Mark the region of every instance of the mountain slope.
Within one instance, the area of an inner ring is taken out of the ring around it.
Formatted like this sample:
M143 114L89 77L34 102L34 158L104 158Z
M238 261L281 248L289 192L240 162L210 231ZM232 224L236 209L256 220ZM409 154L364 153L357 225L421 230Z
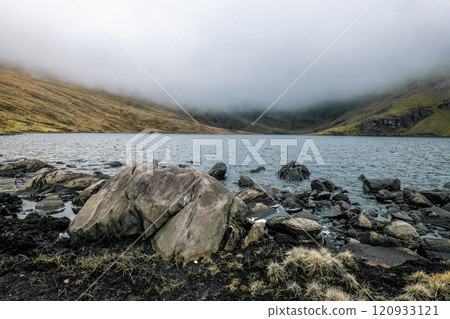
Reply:
M261 111L245 111L230 113L211 113L195 114L204 124L238 130L258 133L351 135L388 136L450 136L450 73L448 73L410 82L409 84L397 87L378 95L367 95L356 99L345 101L332 101L302 110L278 111L275 107L263 116L255 126L250 125L259 116Z
M230 133L230 131L215 127L195 124L190 118L180 111L166 108L150 102L116 95L101 91L91 90L50 79L40 79L10 68L0 68L0 134L27 132L137 132L145 128L158 132L173 133Z

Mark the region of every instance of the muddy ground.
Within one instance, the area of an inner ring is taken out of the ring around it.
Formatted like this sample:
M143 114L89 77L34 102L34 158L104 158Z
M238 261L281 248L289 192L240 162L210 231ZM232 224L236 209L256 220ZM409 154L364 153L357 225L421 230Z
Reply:
M418 282L410 276L421 269L428 275L447 272L450 268L449 261L435 260L408 262L400 266L389 268L369 265L362 260L356 258L346 269L360 285L349 285L333 272L321 276L313 272L307 273L301 268L292 269L283 280L274 280L268 273L268 267L271 262L281 263L289 250L296 245L285 237L272 238L267 236L243 250L219 252L183 266L173 261L166 261L153 251L148 241L140 241L124 254L134 239L99 243L89 246L78 247L71 245L70 240L63 235L70 221L66 218L40 217L32 213L21 221L14 216L0 217L0 300L232 300L323 300L333 298L340 300L344 297L340 295L336 296L318 291L312 294L311 283L315 281L321 282L321 289L336 287L345 295L345 299L360 300L389 300L404 299L405 287ZM429 300L447 300L449 296L449 285L445 284L437 293L426 294L422 299Z

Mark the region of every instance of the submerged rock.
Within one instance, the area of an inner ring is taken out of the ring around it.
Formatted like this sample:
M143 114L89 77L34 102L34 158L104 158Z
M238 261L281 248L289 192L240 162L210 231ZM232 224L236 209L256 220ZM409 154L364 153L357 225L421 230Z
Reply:
M124 170L113 178L96 194L87 201L70 225L69 230L72 242L95 241L107 238L134 236L143 235L144 239L151 237L153 247L164 257L187 262L217 251L221 248L233 249L238 246L244 233L242 223L246 210L245 203L214 178L194 169L183 169L172 166L154 169L152 175L148 174L147 163L142 163Z
M209 170L208 174L218 180L222 180L226 179L226 177L227 167L225 163L221 162L214 164L214 166Z
M11 163L0 166L0 177L18 177L28 173L33 173L43 168L50 167L54 167L50 165L39 160L24 160L19 162Z
M124 164L118 161L113 161L109 163L108 164L106 164L112 168L116 168L124 166Z
M321 234L322 226L315 221L314 220L296 217L274 217L266 222L266 226L270 232L271 231L288 235L295 239L299 242L312 242L321 240Z
M277 176L281 179L291 181L301 181L309 178L310 174L310 172L306 166L301 164L297 162L290 162L282 167L277 173Z
M258 168L250 170L250 173L257 173L261 171L265 171L266 170L265 167L261 166L258 167Z
M389 191L396 191L400 190L401 184L400 180L396 178L373 179L367 179L367 178L363 180L363 188L364 192L369 193L375 193L381 190L385 189Z

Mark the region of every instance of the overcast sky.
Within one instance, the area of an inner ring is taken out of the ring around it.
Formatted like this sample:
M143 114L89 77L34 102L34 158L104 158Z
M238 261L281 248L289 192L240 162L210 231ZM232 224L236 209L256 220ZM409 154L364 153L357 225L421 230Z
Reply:
M253 106L264 109L276 98L366 9L373 0L282 0L175 1L171 0L134 1L77 0L95 20L133 56L184 106L223 109L233 106ZM450 62L450 0L380 0L273 108L300 107L326 99L345 98L382 89L428 72L448 67ZM74 83L147 98L162 103L173 104L161 89L147 77L117 45L94 24L85 13L70 0L0 0L0 63L11 64L37 72L42 72Z

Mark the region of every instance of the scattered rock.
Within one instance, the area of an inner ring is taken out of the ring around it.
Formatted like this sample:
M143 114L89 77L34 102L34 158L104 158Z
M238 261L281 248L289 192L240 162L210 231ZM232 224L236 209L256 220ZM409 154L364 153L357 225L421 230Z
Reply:
M118 161L113 161L109 163L108 164L106 164L112 168L116 168L124 166L124 164Z
M407 242L417 242L419 239L419 235L413 226L404 221L398 220L399 221L394 221L392 222L384 228L384 234Z
M291 181L301 181L309 178L310 174L310 173L307 167L297 162L290 162L282 167L278 172L277 175L280 179Z
M353 253L356 257L364 258L371 264L375 264L383 266L397 266L409 261L424 260L424 258L415 253L411 250L406 248L396 247L389 247L373 246L366 244L352 242L343 247L343 250L348 250Z
M428 258L439 258L443 259L450 260L450 240L448 239L440 239L424 238L421 245L421 249L425 254Z
M208 174L218 180L222 180L226 179L226 177L227 167L225 163L221 162L214 164L214 166L209 170Z
M266 195L264 192L253 189L248 189L238 193L236 196L242 200L246 203L247 203L253 200Z
M252 226L249 232L245 237L242 243L241 248L244 249L251 243L259 240L263 237L264 233L265 225L261 222L257 222L252 225Z
M395 198L395 196L389 191L385 189L382 189L377 192L375 196L376 196L376 200L381 203L388 203L392 202Z
M52 167L52 166L43 162L39 160L23 160L21 161L7 164L0 166L0 177L19 177L24 175L24 174L37 172L39 170L46 167Z
M283 217L274 217L266 222L266 226L270 232L271 231L288 235L300 242L313 242L313 239L321 241L321 234L322 226L316 222L310 219L299 218Z
M154 169L152 175L147 174L149 164L143 163L125 169L111 179L100 191L88 200L69 226L69 234L73 243L91 240L96 241L106 238L136 236L144 234L144 238L151 238L154 249L166 258L174 258L185 263L217 251L222 247L229 250L238 246L244 233L242 224L246 210L244 202L214 178L195 169L183 169L172 166Z
M49 194L44 200L40 201L36 204L35 211L38 215L43 216L55 214L60 212L64 210L65 207L63 202L58 194Z
M295 197L291 196L284 199L281 203L281 204L286 211L291 211L289 212L298 211L305 207L305 204L301 201Z
M332 197L332 200L335 201L342 201L349 202L349 198L347 194L341 192L337 194Z
M326 191L323 191L317 194L317 200L329 200L331 196L331 193Z
M252 213L257 213L269 210L270 208L270 207L262 203L256 203L252 210Z
M441 227L450 230L450 212L446 210L436 207L430 207L432 208L427 208L421 209L418 213L419 217L422 222L432 224L430 225Z
M240 176L240 178L238 182L238 186L242 188L249 188L254 186L254 183L252 179L245 176Z
M392 218L392 219L396 219L401 220L408 222L413 222L413 219L408 215L406 215L400 212L395 212L391 214Z
M372 224L370 220L365 216L364 215L360 215L355 218L351 220L351 224L355 227L367 229L371 229L372 228Z
M443 206L443 205L447 204L450 200L450 191L420 191L420 193L424 196L431 202L435 205Z
M364 179L363 184L363 188L364 192L369 193L375 193L383 189L385 189L391 191L396 191L400 190L401 184L400 180L396 178L385 178L383 179Z
M35 175L26 183L20 188L18 193L22 194L33 193L64 193L66 192L71 193L82 190L99 181L100 179L95 175L91 175L80 173L76 173L64 170L53 170L48 168L44 168L35 173Z
M6 193L0 193L0 215L5 216L10 216L15 214L21 211L22 207L22 200L20 197L16 196Z
M417 208L432 207L433 205L426 197L417 191L407 188L403 190L403 196L405 201L410 207Z
M75 197L74 197L72 201L73 205L79 206L83 206L91 196L95 194L106 184L107 180L99 180L99 181L91 185L85 189L84 189L82 193Z
M319 193L324 191L328 192L332 192L336 189L335 184L331 181L327 179L323 178L318 178L320 179L316 179L311 182L311 189L313 190L317 190Z
M364 181L366 178L364 174L361 174L358 178L358 180Z
M266 170L265 167L261 166L255 169L250 170L250 173L257 173L261 171L265 171Z

